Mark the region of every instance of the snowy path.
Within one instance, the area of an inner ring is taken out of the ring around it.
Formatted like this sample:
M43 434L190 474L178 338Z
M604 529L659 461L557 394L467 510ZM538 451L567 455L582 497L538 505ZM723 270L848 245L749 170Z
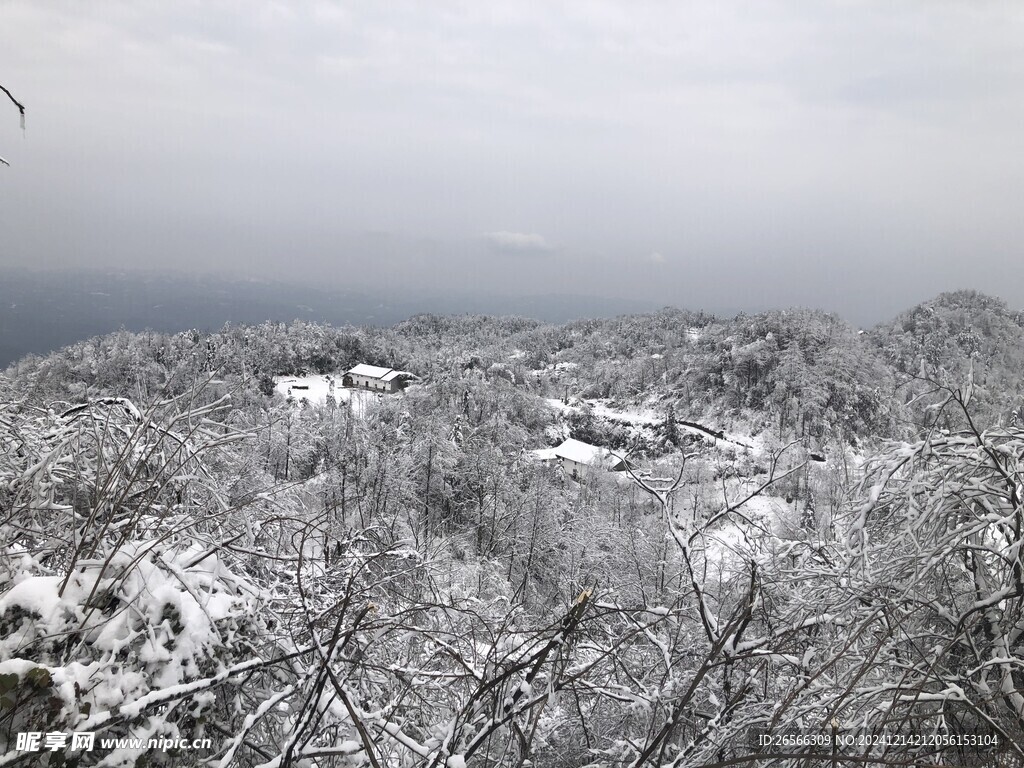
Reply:
M663 423L664 418L649 411L645 412L621 411L613 409L601 403L586 401L594 415L611 420L624 422L639 426L655 426ZM544 398L551 407L566 413L582 413L582 407L564 404L560 398Z

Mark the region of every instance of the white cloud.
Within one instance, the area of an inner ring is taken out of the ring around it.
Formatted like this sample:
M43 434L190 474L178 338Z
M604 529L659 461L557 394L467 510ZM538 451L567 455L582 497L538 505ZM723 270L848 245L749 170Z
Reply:
M534 233L524 233L504 231L485 233L484 237L492 246L501 251L525 253L548 252L554 249L544 236Z
M652 263L657 264L664 264L666 261L666 257L662 253L655 251L648 256L648 260Z

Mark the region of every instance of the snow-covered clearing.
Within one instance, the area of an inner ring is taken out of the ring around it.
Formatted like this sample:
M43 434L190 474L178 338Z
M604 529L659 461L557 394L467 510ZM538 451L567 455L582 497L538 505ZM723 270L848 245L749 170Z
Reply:
M654 426L660 424L664 421L664 417L658 415L650 410L638 411L616 410L599 401L579 401L589 406L593 415L615 421L619 421L638 426ZM565 404L560 398L545 398L546 402L552 407L565 413L582 413L582 405Z
M559 398L544 398L548 405L565 414L582 413L586 406L594 416L617 422L625 423L638 428L651 428L664 424L666 418L651 408L623 410L616 409L599 400L584 400L573 397L568 404ZM749 448L758 453L761 447L759 439L747 434L727 431L720 432L709 427L703 427L677 419L676 424L678 429L698 435L710 441L715 445L726 447L730 444L743 448Z
M359 389L341 387L342 374L326 374L324 375L310 375L301 377L287 376L275 377L275 391L287 398L292 398L297 402L305 401L312 405L325 405L332 396L337 404L349 404L354 414L361 416L365 414L368 406L382 397L382 394Z

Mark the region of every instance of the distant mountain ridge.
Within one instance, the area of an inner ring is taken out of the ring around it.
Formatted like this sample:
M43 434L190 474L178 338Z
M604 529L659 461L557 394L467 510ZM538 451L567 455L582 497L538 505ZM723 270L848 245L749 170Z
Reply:
M323 320L246 322L244 314L220 328L144 333L85 334L61 351L20 362L14 377L25 374L52 397L75 401L87 393L125 395L129 386L150 386L187 370L194 376L211 371L257 383L260 391L270 391L274 376L338 371L362 361L414 371L428 380L450 380L468 371L549 397L574 398L673 417L723 429L806 439L818 447L834 442L854 445L865 439L904 438L923 429L956 429L956 416L938 407L946 393L970 389L973 411L984 424L1020 424L1024 415L1024 391L1019 372L1024 364L1024 314L1010 310L1003 301L971 291L958 291L924 302L866 333L833 314L811 309L775 310L726 318L678 309L549 323L514 315L420 313L395 324L344 326L350 306L330 328ZM144 291L165 291L166 281L135 289L142 297L81 289L106 308L154 300ZM228 289L213 282L202 286L211 301L234 307ZM253 300L245 309L262 314L267 308ZM294 296L274 296L288 311ZM377 317L395 308L377 304ZM39 303L57 303L53 295L43 295ZM257 284L264 297L274 284ZM25 316L41 313L38 305Z
M44 354L83 339L117 330L174 332L188 329L213 330L231 324L255 324L269 320L287 322L297 319L334 325L362 325L389 326L423 312L529 316L548 322L562 322L581 317L602 317L653 310L656 306L644 302L586 296L429 296L419 297L372 295L362 291L314 287L269 280L232 279L225 277L122 271L97 271L38 272L22 269L0 270L0 369L28 354Z
M32 352L53 359L69 356L51 351L68 346L72 366L80 366L86 340L124 329L131 335L144 330L172 336L195 328L189 339L98 340L100 350L134 346L124 376L149 361L166 362L176 346L200 345L196 354L214 364L247 370L268 381L275 375L327 371L358 362L375 362L427 374L468 366L521 383L544 378L554 393L642 406L653 405L680 418L705 419L721 428L732 424L820 440L902 436L907 424L951 427L932 423L937 387L972 388L973 405L987 423L1020 423L1024 418L1024 313L1010 309L1003 300L968 290L940 294L865 332L834 314L812 309L773 310L728 318L672 308L649 311L638 303L576 296L395 298L389 302L355 291L317 289L266 281L100 272L50 275L21 271L0 280L0 363L4 367ZM81 370L75 376L104 392L107 385ZM262 349L257 361L248 343Z

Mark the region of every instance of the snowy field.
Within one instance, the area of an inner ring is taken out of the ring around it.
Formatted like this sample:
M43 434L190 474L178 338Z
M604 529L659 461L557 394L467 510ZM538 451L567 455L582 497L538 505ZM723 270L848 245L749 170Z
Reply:
M349 404L356 415L364 415L369 405L383 397L382 394L359 389L348 388L341 386L342 374L327 374L325 375L310 375L301 377L287 376L275 377L275 391L287 398L291 397L297 402L304 401L312 405L324 405L332 396L337 404Z

